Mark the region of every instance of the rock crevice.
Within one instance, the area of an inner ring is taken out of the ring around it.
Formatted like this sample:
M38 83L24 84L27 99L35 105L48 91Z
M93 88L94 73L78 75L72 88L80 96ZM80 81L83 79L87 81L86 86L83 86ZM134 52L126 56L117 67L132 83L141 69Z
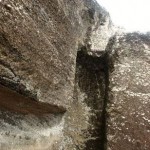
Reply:
M130 33L126 34L118 32L117 28L112 23L108 12L103 8L94 0L28 0L24 1L20 0L0 0L0 99L0 150L7 150L74 150L78 149L93 150L133 150L150 150L150 144L149 113L150 105L149 84L150 72L150 55L150 34Z

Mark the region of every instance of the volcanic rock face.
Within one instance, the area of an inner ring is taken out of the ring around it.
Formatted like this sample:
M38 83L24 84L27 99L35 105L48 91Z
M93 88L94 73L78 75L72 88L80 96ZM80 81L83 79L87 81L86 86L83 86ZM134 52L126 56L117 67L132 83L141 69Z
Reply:
M28 0L24 1L18 0L0 0L0 99L0 150L77 150L98 150L103 149L114 150L124 150L128 149L141 150L150 150L150 125L149 118L150 114L149 89L150 68L149 64L150 60L150 36L136 33L128 34L116 35L108 13L93 0Z
M0 2L1 9L0 16L0 29L1 51L1 64L3 71L1 78L5 78L5 83L7 81L14 86L20 86L19 89L15 88L17 90L21 90L18 92L26 93L26 91L30 91L29 95L42 101L54 103L66 106L70 103L70 99L72 96L75 68L75 64L77 49L82 45L89 46L91 42L90 36L93 30L104 24L109 17L107 12L106 12L98 6L96 2L86 0L82 2L80 1L63 1L59 0L45 1L38 1L3 1ZM103 46L104 48L107 43Z
M121 37L116 37L113 39L114 45L108 51L109 55L110 67L110 76L109 74L110 82L109 87L110 89L107 112L109 116L108 121L107 128L108 150L124 150L128 149L132 150L148 150L150 147L150 79L150 36L137 33L131 33L125 35Z
M91 118L90 107L83 101L76 99L74 87L75 85L75 75L77 51L84 47L89 52L92 45L96 45L94 36L101 38L97 33L104 32L111 27L111 22L108 13L98 5L95 1L87 0L79 1L81 0L50 0L28 0L24 1L18 0L0 0L0 77L1 91L0 106L1 110L0 127L0 149L3 150L10 149L14 150L21 149L38 149L42 150L47 149L73 149L77 147L83 147L91 134L88 131L90 124L89 118ZM110 35L103 34L102 42L104 43L98 48L104 51Z

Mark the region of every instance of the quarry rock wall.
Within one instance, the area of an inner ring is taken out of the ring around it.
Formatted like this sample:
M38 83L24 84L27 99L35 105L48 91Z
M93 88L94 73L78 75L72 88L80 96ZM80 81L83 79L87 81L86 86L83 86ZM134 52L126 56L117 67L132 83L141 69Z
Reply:
M149 96L150 83L149 85L150 69L149 63L150 61L150 34L130 33L126 34L116 30L110 18L109 13L94 0L25 0L0 0L0 150L85 150L124 150L128 149L141 150L150 150L150 132L149 125L150 115L149 111L150 105Z

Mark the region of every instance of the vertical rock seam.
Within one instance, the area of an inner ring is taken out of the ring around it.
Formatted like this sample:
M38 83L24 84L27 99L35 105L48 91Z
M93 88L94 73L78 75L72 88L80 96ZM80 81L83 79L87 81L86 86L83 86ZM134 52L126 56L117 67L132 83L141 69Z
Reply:
M86 95L83 99L83 100L91 109L91 114L89 117L89 124L91 124L91 127L89 127L89 131L90 133L91 139L87 141L86 145L86 149L89 150L97 150L101 149L102 150L106 150L107 148L107 106L109 95L109 66L108 55L109 54L105 53L99 57L96 54L100 52L95 52L90 55L85 51L85 47L83 47L78 53L77 58L76 81L78 84L77 89L80 90L80 93L77 93L77 98L78 96L81 100L81 95ZM110 44L109 42L108 47ZM112 41L111 44L113 44Z
M104 66L105 80L105 94L104 98L103 102L104 100L102 115L102 148L100 149L104 150L107 150L107 112L106 108L107 110L107 105L109 97L109 92L108 94L109 90L109 66L107 60L108 57L107 52L104 57L104 61L105 67Z

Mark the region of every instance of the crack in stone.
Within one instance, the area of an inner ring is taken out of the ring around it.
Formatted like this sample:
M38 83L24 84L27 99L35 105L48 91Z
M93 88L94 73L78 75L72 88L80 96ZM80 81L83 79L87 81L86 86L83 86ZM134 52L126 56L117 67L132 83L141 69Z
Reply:
M101 149L102 150L106 150L107 140L107 136L106 134L107 130L106 125L107 117L107 113L106 109L108 100L109 84L109 65L107 61L108 57L106 52L99 57L96 56L98 55L89 55L86 51L84 46L83 49L81 47L81 51L78 51L77 60L77 65L76 67L78 68L76 73L77 75L77 81L79 85L79 87L82 92L87 94L87 98L84 101L91 109L94 116L91 116L90 122L94 128L94 131L93 129L89 129L92 137L92 139L87 141L85 149L90 150L97 150Z
M108 116L107 112L106 108L107 110L107 105L109 98L109 70L108 59L107 61L108 57L107 52L104 57L104 61L105 67L104 66L105 78L105 91L104 102L102 114L102 146L101 150L107 150L107 114Z

